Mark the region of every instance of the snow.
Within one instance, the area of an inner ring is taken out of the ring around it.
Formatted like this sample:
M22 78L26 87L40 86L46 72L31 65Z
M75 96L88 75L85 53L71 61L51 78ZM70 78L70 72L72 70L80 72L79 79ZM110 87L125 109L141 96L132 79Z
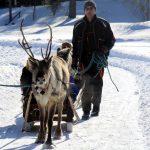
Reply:
M56 144L56 150L70 149L71 150L121 150L149 150L150 148L150 95L150 45L150 21L145 22L141 22L141 18L136 15L132 12L131 7L119 0L96 0L97 6L97 14L102 17L111 22L111 26L114 32L117 41L111 52L109 59L109 64L112 77L119 88L120 92L118 93L110 80L106 69L105 72L103 93L100 116L95 118L91 118L87 121L83 122L82 121L74 126L72 133L66 133L66 124L62 123L64 134L61 140L54 140L54 144ZM25 16L24 29L27 39L31 45L36 58L41 58L40 49L41 47L45 48L49 38L49 31L46 25L48 22L53 28L53 41L52 52L55 53L57 48L60 46L63 41L67 40L71 41L73 25L75 21L82 17L83 13L83 2L77 2L77 18L73 19L68 19L66 15L68 3L63 3L60 10L55 17L49 14L50 10L47 6L43 6L37 7L38 12L35 21L32 20L32 12L33 8L25 8L23 7L12 10L16 13L20 8L22 12L21 18L14 21L16 25L4 25L7 21L6 16L8 15L6 9L1 9L0 24L0 84L19 84L19 79L21 74L21 70L25 64L28 56L20 47L17 41L22 38L19 29L20 22ZM0 87L1 96L0 97L1 101L0 110L0 149L22 149L26 150L33 149L37 150L42 148L42 145L36 145L34 142L37 136L38 126L34 126L34 131L30 133L22 133L21 129L23 122L21 103L21 93L19 88L10 88ZM80 108L78 111L80 118L82 115L82 111Z

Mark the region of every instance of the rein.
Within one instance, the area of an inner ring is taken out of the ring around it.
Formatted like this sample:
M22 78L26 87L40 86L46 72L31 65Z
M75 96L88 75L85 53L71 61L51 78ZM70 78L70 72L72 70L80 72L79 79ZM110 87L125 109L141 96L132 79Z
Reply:
M24 88L28 88L33 86L30 84L18 85L10 85L0 84L1 87L10 87L21 88L19 87Z
M95 54L95 51L92 55L92 57L88 66L83 70L79 72L76 73L81 75L85 74L88 70L89 72L89 70L92 66L94 62L95 65L96 63L97 73L94 77L95 79L99 73L102 67L103 68L107 68L108 73L111 81L115 87L118 92L119 92L119 90L117 86L114 82L111 75L108 65L108 62L105 56L106 55L99 55L99 56Z

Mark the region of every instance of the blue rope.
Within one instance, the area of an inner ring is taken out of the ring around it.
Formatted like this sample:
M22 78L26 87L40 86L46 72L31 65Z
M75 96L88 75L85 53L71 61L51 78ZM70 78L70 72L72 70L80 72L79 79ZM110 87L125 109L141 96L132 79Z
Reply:
M94 60L95 65L96 63L96 67L98 71L98 73L93 77L96 78L98 76L101 69L102 68L106 68L108 65L107 59L105 60L102 54L102 56L95 55Z
M107 66L106 67L111 81L115 87L118 92L119 92L119 90L117 86L114 82L111 75L108 65L108 62L105 56L106 55L102 55L104 56L104 60L107 61Z
M102 67L103 68L107 68L108 73L111 81L115 87L118 92L119 92L119 90L115 83L114 82L111 76L110 70L109 70L108 66L108 62L105 56L106 55L97 55L94 53L93 52L91 60L89 64L83 71L79 72L78 73L82 75L88 71L92 66L93 62L94 64L95 62L98 73L93 77L96 78L99 73Z
M30 85L8 85L0 84L1 87L13 87L18 88L22 87L23 88L28 88L32 86Z

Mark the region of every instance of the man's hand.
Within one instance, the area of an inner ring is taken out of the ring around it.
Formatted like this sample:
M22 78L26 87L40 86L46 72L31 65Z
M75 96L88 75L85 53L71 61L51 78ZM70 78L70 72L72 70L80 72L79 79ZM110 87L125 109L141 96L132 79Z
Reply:
M109 50L106 46L102 46L102 48L101 48L103 53L105 54L109 52Z
M71 67L73 70L77 70L78 64L78 60L76 58L72 58L72 63Z
M74 77L74 79L76 83L80 83L82 79L82 74L81 76L80 72L83 71L84 67L83 69L83 65L76 63L76 60L74 60L71 67L72 67L71 72L71 73Z

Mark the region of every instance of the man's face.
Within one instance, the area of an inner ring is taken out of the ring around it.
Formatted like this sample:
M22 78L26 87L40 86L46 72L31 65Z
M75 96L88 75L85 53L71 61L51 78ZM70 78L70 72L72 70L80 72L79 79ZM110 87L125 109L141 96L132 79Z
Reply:
M90 19L93 18L96 13L96 9L94 7L90 6L89 6L85 8L85 13L86 17Z

